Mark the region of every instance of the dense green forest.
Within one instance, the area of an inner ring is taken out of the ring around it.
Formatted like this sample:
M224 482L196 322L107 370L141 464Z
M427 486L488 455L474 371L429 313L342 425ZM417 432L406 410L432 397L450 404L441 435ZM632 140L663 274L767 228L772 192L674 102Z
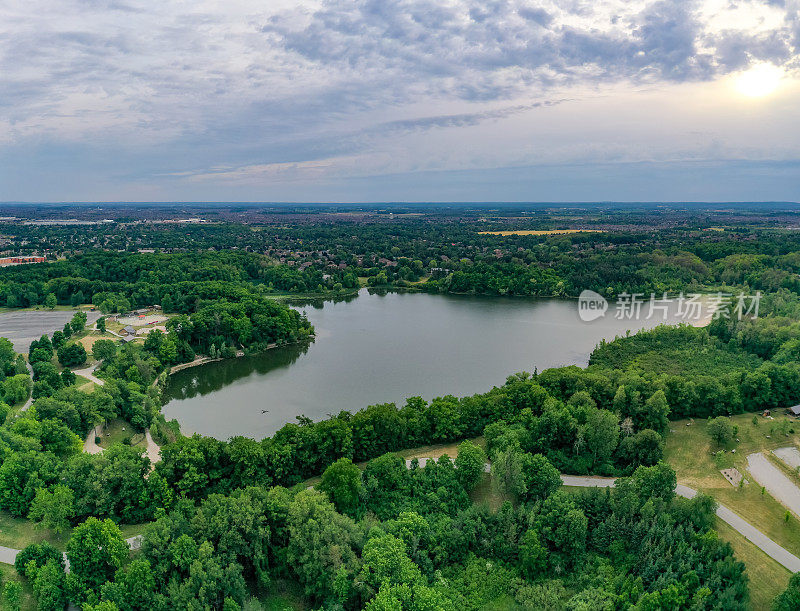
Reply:
M196 224L154 224L129 218L95 226L0 225L0 235L11 235L9 253L42 253L58 261L32 267L37 269L0 268L0 306L21 307L42 304L51 292L61 305L82 299L101 305L104 292L122 295L132 307L154 303L168 296L177 311L185 311L199 300L233 296L239 290L303 293L345 292L358 287L360 278L371 286L407 288L436 292L502 295L576 296L586 288L610 297L625 292L653 293L734 288L772 292L782 288L800 291L800 232L774 226L776 217L782 222L796 222L794 215L743 214L689 214L678 211L620 210L594 214L565 210L555 214L506 213L455 214L441 209L422 213L362 216L338 212L298 215L276 213L247 222ZM480 232L505 229L555 230L573 225L592 232L545 235L493 235Z
M754 223L724 232L704 231L699 220L640 231L630 227L609 231L608 218L583 222L600 233L516 236L479 235L476 230L508 228L509 219L480 220L443 214L435 219L411 217L402 222L273 222L192 226L154 230L135 223L76 227L21 226L15 229L28 245L47 244L66 257L41 264L0 268L0 304L11 308L91 305L107 314L158 304L171 315L164 333L152 331L143 342L96 341L91 351L103 384L88 392L76 388L74 370L90 359L78 338L86 326L85 313L29 344L27 359L0 338L0 510L57 531L73 530L66 546L68 573L61 552L47 543L30 545L17 556L16 570L32 588L40 609L64 609L70 603L88 611L134 611L154 609L256 609L280 584L299 583L306 608L391 610L507 609L749 609L748 579L743 566L713 529L715 501L701 493L690 501L675 496L676 474L662 459L671 418L709 418L791 405L800 401L800 283L800 237ZM605 293L732 289L765 291L760 318L717 318L706 328L664 326L599 344L586 368L566 367L511 374L503 385L472 396L442 396L426 402L409 387L406 403L357 406L317 422L302 417L265 439L186 437L160 414L161 390L170 367L202 355L229 357L314 337L307 318L272 297L279 293L337 295L365 284L408 289L420 279L419 291L570 296L587 287ZM83 453L83 440L99 422L121 417L138 432L149 431L162 446L158 464L127 443L115 445L98 454ZM399 450L444 443L459 444L456 456L407 464ZM614 490L563 488L560 474L618 476ZM140 548L132 554L118 525L145 524ZM795 579L775 607L788 610L800 592ZM548 228L553 220L526 219L527 228ZM488 481L498 506L481 501ZM13 587L7 588L6 605L13 609ZM91 243L123 248L89 249Z

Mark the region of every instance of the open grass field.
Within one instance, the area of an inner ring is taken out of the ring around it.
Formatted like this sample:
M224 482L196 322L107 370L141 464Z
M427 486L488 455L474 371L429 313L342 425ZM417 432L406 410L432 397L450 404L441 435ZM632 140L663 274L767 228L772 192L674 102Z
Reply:
M691 348L680 349L676 348L659 352L654 351L645 353L634 358L628 366L634 368L638 367L645 371L658 371L665 374L677 375L689 373L701 373L711 371L728 371L743 367L753 369L757 368L762 362L758 357L752 355L735 353L710 346L704 346L696 350Z
M786 509L767 493L762 493L761 487L752 481L746 468L746 454L762 451L768 456L773 448L796 445L800 437L797 432L785 434L776 431L781 420L789 421L789 426L799 426L785 415L776 416L772 421L757 415L757 425L752 423L753 413L733 416L732 420L739 428L737 439L725 448L724 454L714 454L719 450L708 437L706 421L696 420L691 426L687 426L687 420L671 422L671 433L666 437L665 460L676 469L679 482L707 493L731 509L794 554L800 555L800 522L793 516L785 520ZM720 469L736 467L750 483L736 489L720 474Z
M485 231L477 232L481 235L499 235L503 236L514 235L545 235L568 234L587 232L600 232L600 230L592 229L556 229L554 230L518 230L496 231Z
M674 375L686 374L717 375L741 369L753 370L763 363L761 359L749 353L732 350L716 341L703 330L684 326L665 328L661 327L634 335L619 338L613 342L602 343L592 352L591 362L598 367L625 370L632 369ZM691 321L701 326L709 323L711 319L710 313L706 311L706 316Z

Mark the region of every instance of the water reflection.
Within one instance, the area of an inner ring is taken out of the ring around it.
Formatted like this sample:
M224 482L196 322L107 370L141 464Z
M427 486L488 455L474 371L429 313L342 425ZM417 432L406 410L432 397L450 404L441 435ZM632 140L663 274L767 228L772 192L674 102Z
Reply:
M214 362L176 372L169 377L164 396L165 401L190 399L199 396L203 396L219 390L253 374L261 375L290 366L302 355L308 352L310 343L305 343L276 348L261 354Z

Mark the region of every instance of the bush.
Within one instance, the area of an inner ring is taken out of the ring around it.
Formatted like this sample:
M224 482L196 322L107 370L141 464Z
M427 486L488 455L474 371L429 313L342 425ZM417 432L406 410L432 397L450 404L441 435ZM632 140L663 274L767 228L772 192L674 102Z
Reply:
M63 554L48 542L30 544L18 553L15 559L14 565L18 574L25 577L31 577L25 573L31 560L37 569L42 567L50 560L54 560L63 570L65 566Z

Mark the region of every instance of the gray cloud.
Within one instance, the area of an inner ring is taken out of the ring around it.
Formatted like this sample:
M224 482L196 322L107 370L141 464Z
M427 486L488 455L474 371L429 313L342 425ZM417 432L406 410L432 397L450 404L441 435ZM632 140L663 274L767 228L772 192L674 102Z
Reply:
M301 4L280 0L257 4L249 0L213 0L199 4L167 3L150 0L7 0L0 9L0 157L36 165L53 149L62 155L47 156L48 166L86 164L112 176L138 180L223 167L268 166L382 153L390 159L407 155L421 168L426 162L418 151L395 151L399 140L421 142L430 132L471 132L486 123L530 125L536 113L548 113L563 101L587 97L600 86L666 87L681 83L711 81L756 61L771 61L797 71L800 19L798 0L737 0L736 7L770 10L782 18L716 26L699 0L454 0L445 4L431 0L310 0ZM461 153L457 144L454 151L438 151L431 164L444 167ZM119 159L117 172L112 171L114 155ZM506 152L497 144L497 159Z

